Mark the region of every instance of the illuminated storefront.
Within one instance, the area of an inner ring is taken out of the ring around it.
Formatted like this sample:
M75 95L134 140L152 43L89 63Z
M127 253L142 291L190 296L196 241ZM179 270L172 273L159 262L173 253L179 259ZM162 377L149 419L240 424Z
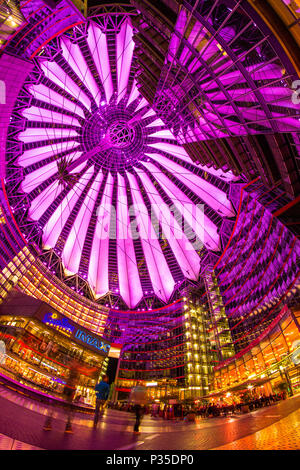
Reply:
M175 379L161 379L150 381L140 381L134 380L118 379L116 383L116 390L119 394L117 396L119 400L128 400L131 389L141 382L146 386L149 402L159 401L162 402L167 402L171 399L180 399L180 389L178 386L178 381Z
M220 395L220 391L225 396L229 391L252 390L257 388L258 392L267 395L284 391L290 395L299 393L300 389L300 363L299 358L300 350L299 346L300 310L291 311L284 307L281 313L270 326L266 332L248 347L246 351L242 351L233 358L218 366L214 369L213 391L209 396Z
M58 397L63 397L64 386L68 378L70 368L75 366L78 372L77 386L75 400L93 406L95 398L94 388L99 378L107 369L110 344L104 341L98 336L71 321L67 318L44 303L14 291L11 296L0 307L0 335L5 344L6 350L5 360L1 366L1 374L9 377L34 389L42 391Z

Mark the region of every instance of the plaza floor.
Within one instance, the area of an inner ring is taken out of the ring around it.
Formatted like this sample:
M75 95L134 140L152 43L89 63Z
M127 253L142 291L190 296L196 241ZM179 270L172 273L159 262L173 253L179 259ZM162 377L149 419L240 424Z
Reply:
M300 450L300 396L294 397L279 403L247 414L220 418L199 419L194 423L164 421L159 418L144 417L141 427L141 434L137 436L132 433L134 418L131 414L114 410L106 410L96 429L93 428L93 415L75 412L73 419L73 434L64 434L66 416L63 409L53 408L37 402L4 387L0 385L0 449L75 450L235 450ZM44 432L43 427L48 415L52 413L52 430Z

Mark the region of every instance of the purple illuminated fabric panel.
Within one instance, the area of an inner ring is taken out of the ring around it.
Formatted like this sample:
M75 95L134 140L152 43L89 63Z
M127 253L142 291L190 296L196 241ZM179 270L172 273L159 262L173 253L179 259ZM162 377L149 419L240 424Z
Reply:
M153 289L158 298L165 302L168 301L175 287L175 282L163 253L156 234L154 230L136 180L135 176L128 172L127 175L130 185L136 220L146 262L150 277Z
M68 237L62 253L62 260L66 271L71 274L77 273L79 268L83 245L89 225L92 214L103 177L102 171L99 171L79 211Z
M89 264L88 280L94 291L96 299L104 295L109 291L108 268L109 244L110 228L112 205L112 195L114 179L109 172L107 179L100 206L98 210L97 219L93 241L92 248L92 255Z
M106 36L97 25L92 22L88 29L88 35L87 40L91 54L93 58L98 72L103 86L105 91L106 102L109 103L113 94L113 86L110 68Z
M84 119L85 117L82 108L62 95L49 88L42 84L35 85L30 85L28 89L29 91L35 98L48 104L62 108L65 110L75 114L79 116Z
M54 181L54 182L41 192L31 203L29 211L29 215L31 219L35 220L39 220L42 216L55 200L61 193L64 188L58 181ZM73 154L73 155L73 160L79 157L81 154L79 151L78 154ZM75 173L76 171L80 172L80 167L76 167L71 173ZM55 173L58 170L54 167ZM40 184L41 179L39 179Z
M170 198L175 206L179 211L198 237L205 245L208 249L216 251L220 250L220 241L216 226L213 223L200 209L197 210L194 203L168 178L154 165L148 162L142 162L145 167L150 171Z
M11 123L11 116L21 90L28 74L30 74L34 66L33 62L24 60L13 55L6 54L4 50L2 50L0 60L0 87L1 91L0 104L1 111L0 112L0 177L4 179L6 175L6 144L8 136L8 129ZM1 9L5 9L3 1L1 2ZM3 103L5 96L5 106ZM4 21L1 18L1 23Z
M151 108L147 111L146 112L146 113L142 115L142 119L145 119L156 115L155 111Z
M43 232L43 244L45 249L54 248L56 244L61 232L77 201L92 175L94 170L93 167L90 167L75 186L69 192L52 215L47 223L44 227Z
M75 130L63 129L41 128L29 128L19 134L18 137L19 140L25 143L35 142L39 142L45 140L61 139L70 137L78 137L79 134Z
M245 54L240 51L241 46L236 34L236 28L225 22L218 26L218 39L198 21L193 21L184 6L178 16L174 32L171 37L167 59L162 76L165 77L172 63L175 67L186 67L188 73L181 81L171 78L161 83L161 95L169 100L169 108L182 106L194 84L191 74L199 73L198 89L200 93L198 100L203 101L201 112L196 110L197 104L192 102L189 108L195 108L181 126L176 135L179 143L195 142L201 140L224 138L229 136L262 133L264 127L268 130L278 132L297 132L300 128L297 100L293 100L289 82L290 78L284 66L280 64L280 58L272 54L265 60L263 40L253 49L255 65L249 65L248 54L245 46ZM249 24L254 30L256 26L249 17ZM225 50L229 45L233 56ZM189 42L189 48L181 39ZM164 115L166 122L171 119ZM215 23L212 19L211 26Z
M62 54L68 63L75 73L80 79L91 93L98 107L99 105L101 96L96 82L86 62L78 44L75 44L65 37L62 37L61 42Z
M45 146L24 151L22 155L18 159L18 164L23 167L27 167L43 160L50 157L56 156L65 151L74 149L79 146L79 143L71 141L72 142L66 142L53 144Z
M44 213L47 209L55 200L61 193L63 189L63 185L59 185L59 181L55 181L41 192L32 202L29 210L29 214L30 218L37 221Z
M282 78L283 74L282 69L279 65L275 64L267 64L262 63L252 66L247 66L246 69L250 74L253 80L273 80ZM242 81L244 81L244 78L240 70L233 70L235 71L227 72L225 71L218 77L224 86L231 86L238 85ZM216 90L216 82L211 82L207 84L202 88L207 92L214 89L214 93L218 93L220 90ZM231 91L232 94L238 91L238 89L236 89Z
M220 169L216 169L211 166L209 168L208 166L194 163L188 155L184 148L177 145L170 144L162 142L148 145L152 147L161 150L186 162L193 165L197 168L201 168L201 169L222 180L229 182L238 180L240 177L236 176L230 171L225 172ZM151 157L152 153L145 153L145 155Z
M189 163L193 163L191 159L183 147L177 145L164 142L161 142L157 143L149 144L149 147L153 147L153 148L161 150L184 160L188 162Z
M148 128L154 127L165 126L164 122L160 119L156 119L146 126Z
M136 85L137 85L136 79L135 81L134 79L132 87L131 92L128 99L127 106L128 106L137 99L140 95L140 94Z
M187 238L185 234L168 207L163 200L148 176L141 170L137 168L134 168L141 180L146 190L152 205L152 208L161 225L164 235L168 240L169 244L180 267L184 276L190 279L196 280L198 277L200 269L200 260L198 255L195 251L191 242Z
M188 170L181 167L181 166L165 157L157 154L152 154L151 158L163 165L167 169L189 188L218 213L225 217L234 217L234 211L231 203L224 192Z
M117 102L119 102L125 95L127 91L127 87L133 54L134 47L134 43L132 40L132 27L129 21L130 20L126 20L121 27L120 33L118 34L116 39L117 45L117 67L118 89L118 97Z
M162 131L158 131L148 135L150 136L148 137L162 138L167 139L176 140L176 139L172 133L168 130L160 130Z
M172 62L173 57L175 56L180 44L180 38L176 34L172 34L169 46L169 50L168 61ZM176 31L180 34L184 35L184 32L187 19L187 11L183 8L182 8L177 18L176 27Z
M136 108L135 111L136 112L148 105L149 105L146 99L144 98L142 98L140 102ZM146 115L144 115L143 117L144 119Z
M44 181L51 177L52 176L58 171L57 166L57 162L54 161L39 168L26 175L22 183L22 189L25 193L29 193L32 191Z
M30 121L34 121L38 122L49 123L63 124L67 126L74 126L81 127L79 121L74 117L63 114L53 111L48 110L43 108L39 108L35 106L26 109L22 111L22 115Z
M41 67L46 77L50 79L53 83L59 86L80 102L90 111L91 109L91 102L83 90L78 87L75 83L56 62L45 61L41 63Z
M117 222L117 249L118 269L119 285L120 293L123 299L130 308L134 308L139 303L143 296L143 295L135 253L132 237L130 223L128 208L128 204L124 177L118 174Z

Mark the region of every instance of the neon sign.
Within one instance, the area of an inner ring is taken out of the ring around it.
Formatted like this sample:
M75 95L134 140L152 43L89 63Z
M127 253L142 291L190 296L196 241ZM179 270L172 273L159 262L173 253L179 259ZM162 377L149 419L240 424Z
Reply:
M69 337L73 337L90 346L106 354L110 351L110 345L101 341L100 339L77 328L70 323L67 318L63 317L56 313L49 312L44 315L43 322L47 325L53 327L61 333Z
M78 329L74 337L85 343L99 350L99 351L103 351L104 353L108 353L110 348L110 345L105 343L101 341L97 338Z
M75 328L72 326L66 318L60 318L57 313L51 313L53 312L49 313L46 313L43 320L44 323L56 329L62 333L70 337L73 333Z

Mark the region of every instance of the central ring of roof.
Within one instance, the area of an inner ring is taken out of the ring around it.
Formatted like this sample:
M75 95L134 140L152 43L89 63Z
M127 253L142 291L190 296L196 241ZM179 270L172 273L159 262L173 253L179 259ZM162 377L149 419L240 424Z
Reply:
M132 120L130 112L123 102L118 104L110 104L100 106L96 113L92 114L84 123L82 131L82 142L83 146L86 151L98 150L92 157L93 163L99 168L110 170L114 172L131 167L144 158L144 146L147 139L147 132L144 121Z
M133 142L135 134L135 130L131 127L122 122L116 122L109 127L108 131L110 144L114 147L120 148L124 148L127 147Z

